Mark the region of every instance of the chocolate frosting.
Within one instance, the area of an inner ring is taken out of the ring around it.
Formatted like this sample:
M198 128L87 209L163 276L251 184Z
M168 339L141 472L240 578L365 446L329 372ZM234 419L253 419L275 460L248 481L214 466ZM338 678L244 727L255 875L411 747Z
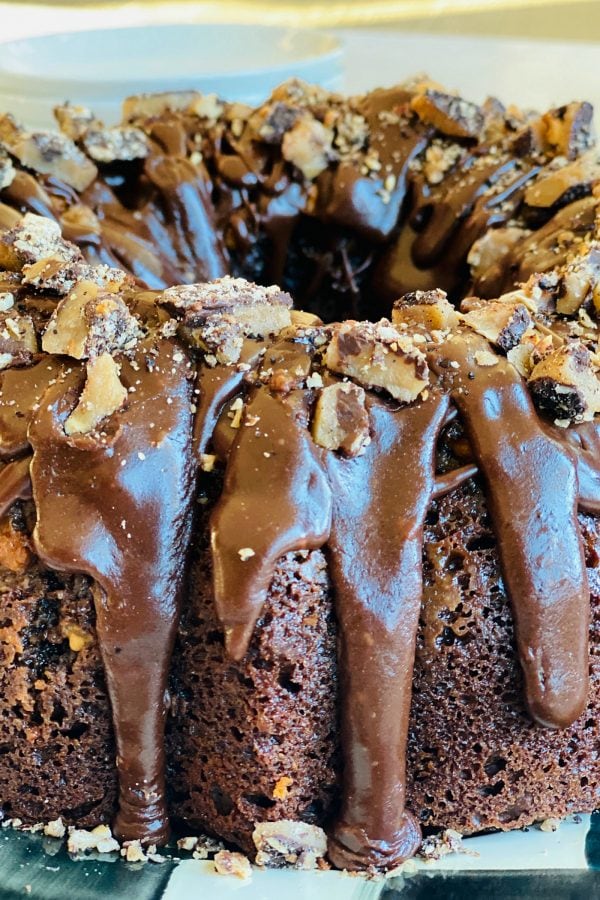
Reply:
M148 843L164 842L169 834L164 788L164 729L167 710L167 679L170 657L178 621L179 601L190 534L195 469L191 449L192 416L191 409L192 387L184 353L171 341L140 349L135 369L124 360L120 378L130 392L126 408L115 414L105 439L94 436L66 437L63 427L81 387L82 374L74 371L49 389L28 430L34 453L31 472L37 520L34 536L36 550L45 564L60 570L86 573L95 579L97 630L113 712L119 779L119 809L114 830L122 839L141 839Z
M548 437L537 416L525 384L512 365L500 357L494 366L477 366L475 354L489 345L477 335L465 333L451 338L431 354L432 365L445 382L463 420L471 448L484 479L504 577L512 603L518 652L525 679L526 702L533 718L548 727L565 727L575 720L585 708L588 685L588 638L590 606L586 567L577 519L578 485L574 454Z
M332 532L328 544L341 641L340 663L343 687L341 701L344 776L342 809L331 835L329 855L336 866L353 869L371 865L389 868L414 854L420 842L420 829L414 817L404 809L406 744L416 633L422 597L422 549L424 520L434 487L434 458L436 441L448 404L447 397L436 392L426 401L398 411L373 398L369 403L373 438L364 455L348 461L329 453L326 462L334 499Z
M16 500L31 498L30 457L26 456L5 465L0 471L0 517L4 516L10 509Z
M285 400L259 389L250 400L231 451L222 495L211 515L211 544L213 557L215 600L217 611L224 628L227 650L234 659L241 659L246 652L256 621L261 611L277 560L288 551L320 548L327 540L331 523L331 494L318 454L305 427L295 419L294 410Z

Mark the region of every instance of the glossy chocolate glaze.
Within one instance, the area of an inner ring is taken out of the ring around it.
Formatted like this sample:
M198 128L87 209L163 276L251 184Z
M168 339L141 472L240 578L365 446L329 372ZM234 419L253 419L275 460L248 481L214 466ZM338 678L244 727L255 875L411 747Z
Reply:
M433 391L428 400L398 411L375 399L369 403L373 439L364 454L350 461L328 454L327 467L334 500L332 530L328 545L340 635L342 741L344 764L342 809L331 833L329 856L337 867L354 869L372 865L389 868L414 854L420 843L420 829L414 817L405 810L405 755L416 632L422 597L423 524L434 487L434 457L437 438L448 404L448 398Z
M27 432L30 420L39 407L41 399L48 387L62 373L63 363L55 357L43 356L35 365L22 369L8 369L0 373L0 459L10 459L27 451L29 444Z
M526 386L512 365L500 357L494 366L479 366L474 355L488 345L482 337L466 333L449 339L431 354L432 365L444 381L461 416L474 455L484 479L504 577L512 603L519 659L524 673L526 701L533 718L548 727L565 727L576 719L585 707L588 685L588 636L590 607L586 568L577 518L578 492L577 470L574 453L549 438L539 421Z
M211 540L216 608L225 632L226 647L234 660L244 657L257 619L261 611L277 560L288 551L321 548L327 539L331 524L331 493L318 453L305 427L295 417L296 410L285 400L259 389L249 401L230 455L222 495L211 515Z
M119 778L119 809L114 830L123 839L141 839L147 843L165 842L169 833L164 791L164 728L167 711L167 675L176 628L190 534L195 472L192 455L192 385L185 353L171 341L140 348L135 369L124 360L120 378L130 392L126 407L113 415L105 439L94 436L67 437L62 429L81 387L82 375L74 371L49 389L28 430L34 454L31 471L37 520L34 536L36 550L45 564L63 571L83 572L95 578L96 626L112 708Z
M9 463L0 469L0 518L8 512L15 501L22 499L30 499L32 494L31 490L30 467L30 457L27 456Z

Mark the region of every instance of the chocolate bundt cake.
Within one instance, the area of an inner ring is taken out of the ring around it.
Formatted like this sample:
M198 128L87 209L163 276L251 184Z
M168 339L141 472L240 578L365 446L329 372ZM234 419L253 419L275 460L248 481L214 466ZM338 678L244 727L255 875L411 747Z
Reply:
M328 860L338 868L391 868L418 850L422 828L507 829L600 806L598 714L600 703L600 512L598 332L600 277L595 158L589 104L573 104L539 117L488 102L480 108L423 82L348 100L291 82L256 111L192 93L133 98L125 102L124 124L108 130L79 106L56 110L63 134L29 133L7 116L0 120L0 553L0 805L5 815L29 824L57 819L83 828L109 822L120 839L164 844L172 823L214 834L252 855L274 850L300 863L321 853L316 825L328 831Z

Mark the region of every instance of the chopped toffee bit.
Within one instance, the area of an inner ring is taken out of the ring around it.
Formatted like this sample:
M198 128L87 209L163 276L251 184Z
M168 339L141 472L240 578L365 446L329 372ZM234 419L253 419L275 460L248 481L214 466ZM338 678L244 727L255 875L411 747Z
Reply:
M525 192L525 201L529 206L539 208L550 208L569 199L575 199L583 193L591 191L592 184L600 178L600 165L597 150L591 150L567 165L563 164L564 160L560 159L543 170L539 177L528 186Z
M325 356L325 362L330 371L349 376L364 386L384 389L394 398L402 402L410 403L426 390L429 384L429 373L425 356L407 336L402 334L386 319L377 323L357 322L349 321L340 325L333 326L332 337Z
M79 148L71 139L61 132L44 131L30 132L15 126L8 136L0 124L0 144L25 167L43 175L54 176L76 190L82 191L89 187L98 174L96 166Z
M187 110L198 100L203 96L197 92L191 91L160 92L149 94L143 94L131 96L125 99L123 103L123 121L128 122L134 120L159 116L167 111L180 112Z
M63 239L59 224L50 219L27 213L15 227L0 236L0 266L13 271L21 270L24 265L33 264L50 257L68 262L82 262L83 258L79 248Z
M459 323L459 318L452 304L448 301L446 293L440 290L416 291L405 295L394 303L392 314L392 321L394 325L404 324L422 326L429 331L443 331L454 327Z
M505 353L517 345L533 324L531 316L525 305L521 303L505 302L501 299L497 301L483 302L477 307L473 307L464 315L463 320L465 324L487 339Z
M69 139L75 142L79 141L96 121L93 112L85 106L72 104L68 102L67 103L56 106L53 111L61 132L66 135Z
M87 131L83 137L82 142L89 156L98 163L109 163L117 161L130 161L138 159L143 159L149 154L149 147L146 135L139 128L129 127L98 128L94 126Z
M428 89L412 98L411 107L425 124L431 125L443 134L457 138L477 138L483 129L484 119L481 109L475 104L469 102L459 97L443 93L434 89Z
M592 299L595 310L600 310L600 244L595 241L589 245L585 244L580 247L578 252L574 254L562 271L560 279L556 304L556 309L559 314L572 315L576 313L588 299Z
M282 819L276 822L262 822L256 824L252 837L257 851L256 862L258 866L278 868L288 866L308 870L316 868L327 852L327 840L324 831L319 827L302 822Z
M593 106L587 102L573 102L548 112L542 118L542 122L545 128L545 141L556 155L565 157L570 160L575 159L591 147L594 141L593 128Z
M127 390L121 383L119 377L119 368L108 352L103 354L89 361L87 365L87 379L77 406L65 422L65 431L66 435L85 434L92 433L104 419L123 407L127 399Z
M116 294L100 290L96 284L84 281L78 284L74 290L58 304L45 331L42 341L42 346L45 352L70 356L76 359L93 358L105 353L113 353L133 350L141 334L138 322L122 299Z
M122 270L104 265L93 266L81 261L70 262L53 256L42 259L36 263L24 265L22 283L40 290L47 291L63 296L71 291L78 282L85 281L91 282L110 292L117 292L125 286L133 283L132 277Z
M561 347L548 353L533 369L529 378L529 385L535 401L540 408L547 411L558 420L577 422L591 420L596 413L600 412L600 382L597 369L590 351L581 343L575 342Z
M226 314L208 316L200 326L193 328L182 326L180 332L183 338L193 346L197 347L214 356L221 365L232 365L238 362L240 358L245 332L242 325L235 316Z
M215 315L231 315L238 322L246 336L263 337L276 334L292 324L290 311L292 301L289 295L276 286L262 287L242 279L226 276L218 280L202 284L185 285L169 288L159 297L159 302L175 315L182 318L184 326L193 329L200 329L199 339L203 339L202 328L211 316L211 329L215 324Z
M351 383L339 382L326 387L321 391L316 405L312 428L313 438L318 445L330 450L340 450L346 455L352 457L361 454L370 442L368 413L365 404L365 392L363 388Z

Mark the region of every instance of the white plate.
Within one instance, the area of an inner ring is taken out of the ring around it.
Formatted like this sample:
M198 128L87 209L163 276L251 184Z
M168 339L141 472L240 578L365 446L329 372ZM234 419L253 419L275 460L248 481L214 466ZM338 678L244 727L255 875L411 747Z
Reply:
M0 109L13 111L31 126L42 126L50 124L52 105L69 99L92 107L98 116L108 122L116 121L120 114L120 101L125 96L136 93L193 88L249 103L257 103L280 82L294 76L334 89L341 86L341 49L338 39L329 34L292 29L245 26L176 24L145 26L49 35L0 44Z

